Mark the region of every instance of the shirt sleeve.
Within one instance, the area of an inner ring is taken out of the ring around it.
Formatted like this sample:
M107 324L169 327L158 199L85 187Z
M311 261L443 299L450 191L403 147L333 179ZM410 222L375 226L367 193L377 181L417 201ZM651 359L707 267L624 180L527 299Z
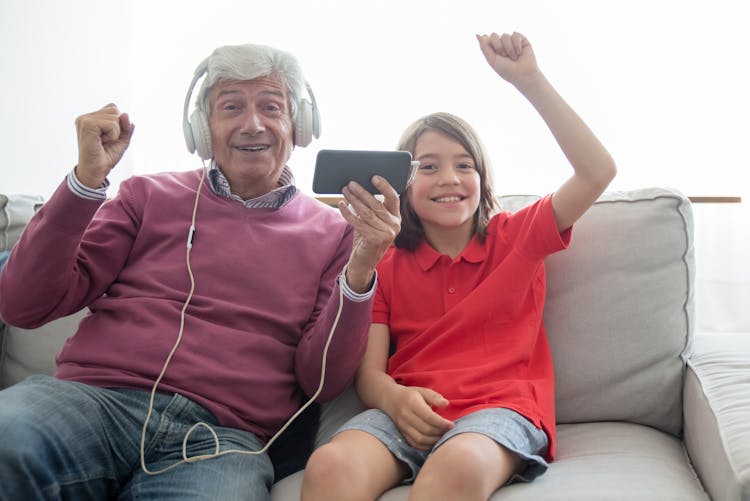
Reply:
M534 259L542 259L553 253L566 248L569 244L572 233L572 227L561 233L557 228L552 205L552 195L550 194L530 205L519 210L508 217L505 224L507 233L514 247L521 253Z
M112 262L116 260L114 248L116 239L109 233L100 235L100 240L85 239L85 235L95 214L102 205L103 200L80 196L70 188L69 176L28 223L11 256L0 281L0 309L4 318L10 323L25 328L33 328L60 317L77 311L102 294L110 282ZM123 221L129 221L128 217L122 216Z
M354 302L362 302L367 301L372 298L375 293L377 282L377 270L375 274L373 281L369 290L363 293L357 293L350 288L345 278L346 272L346 267L339 276L339 284L345 297Z
M94 189L88 187L82 184L78 179L75 173L75 168L67 175L67 184L70 190L79 197L91 200L106 200L106 191L110 184L109 180L105 178L105 180L101 187Z

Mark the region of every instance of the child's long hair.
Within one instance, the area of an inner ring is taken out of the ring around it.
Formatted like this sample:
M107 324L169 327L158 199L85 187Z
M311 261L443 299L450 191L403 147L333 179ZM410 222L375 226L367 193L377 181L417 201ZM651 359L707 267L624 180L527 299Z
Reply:
M484 148L476 133L470 125L462 119L449 113L441 112L425 116L417 120L405 130L396 149L408 151L414 155L417 141L421 135L428 131L434 131L442 134L458 142L472 156L480 178L480 198L478 208L474 215L473 228L473 234L478 236L482 242L486 236L486 229L490 219L496 210L497 206L493 192L493 185L488 158ZM413 208L409 199L410 187L400 196L400 206L402 219L400 232L395 239L396 247L414 251L425 237L423 227L419 218Z

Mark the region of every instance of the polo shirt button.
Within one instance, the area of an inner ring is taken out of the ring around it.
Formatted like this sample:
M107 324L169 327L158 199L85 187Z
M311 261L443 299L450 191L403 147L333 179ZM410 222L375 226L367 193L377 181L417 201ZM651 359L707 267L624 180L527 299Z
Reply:
M449 287L448 290L449 293L451 294L455 293L455 288L451 287Z

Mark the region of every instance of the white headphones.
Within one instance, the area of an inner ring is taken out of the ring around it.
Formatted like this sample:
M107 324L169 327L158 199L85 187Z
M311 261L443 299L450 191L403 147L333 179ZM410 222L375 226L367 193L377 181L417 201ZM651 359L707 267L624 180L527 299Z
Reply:
M207 73L210 57L199 64L195 71L194 76L185 98L183 120L183 130L188 151L192 153L196 152L202 160L207 160L213 157L210 131L208 117L205 112L197 108L193 112L188 119L189 105L193 90L198 80ZM294 142L296 146L304 147L310 144L313 138L318 138L320 134L320 117L314 95L309 84L305 82L306 87L310 100L302 98L299 103L294 122Z

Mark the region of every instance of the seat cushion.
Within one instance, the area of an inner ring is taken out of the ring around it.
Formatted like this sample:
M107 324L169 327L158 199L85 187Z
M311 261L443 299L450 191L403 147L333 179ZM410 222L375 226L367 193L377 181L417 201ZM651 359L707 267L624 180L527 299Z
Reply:
M490 501L513 501L517 500L554 501L566 500L575 501L659 501L675 499L709 501L688 461L680 440L673 436L646 426L628 423L611 422L567 425L558 426L558 455L546 473L529 484L519 483L504 487L490 497ZM299 472L275 484L272 493L272 501L298 500L303 473ZM380 497L380 501L406 501L409 487L402 486L391 490Z
M492 496L490 501L535 500L617 501L621 500L658 501L670 499L693 500L709 500L690 465L680 439L646 426L627 423L610 422L558 426L558 454L547 473L531 484L515 484L499 491Z

